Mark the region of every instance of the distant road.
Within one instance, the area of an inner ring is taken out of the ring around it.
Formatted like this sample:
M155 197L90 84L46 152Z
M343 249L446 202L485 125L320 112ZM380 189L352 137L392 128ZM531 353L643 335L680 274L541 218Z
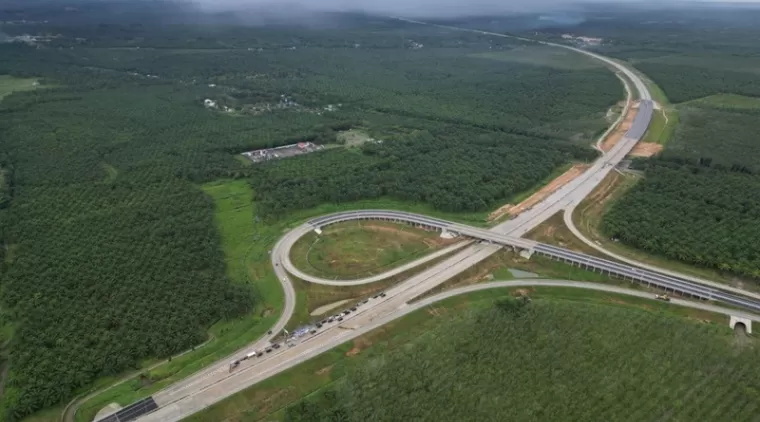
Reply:
M324 327L315 335L290 348L284 348L276 353L251 361L245 361L232 374L227 371L228 359L211 366L153 396L160 409L138 419L142 421L172 421L179 420L259 381L300 363L333 347L432 302L433 297L409 306L409 301L491 256L505 244L530 249L535 242L519 238L556 213L579 202L594 189L609 172L625 157L644 134L652 116L651 97L645 85L637 75L616 61L591 52L560 44L539 42L546 45L569 49L601 61L625 75L635 88L641 101L640 109L631 128L612 150L604 154L582 175L559 189L543 201L514 219L496 226L486 238L498 244L472 244L432 267L389 289L385 298L374 299L341 324ZM277 243L272 252L272 265L285 290L285 307L282 315L273 329L273 335L283 329L295 309L296 295L284 264L288 259L289 247L284 247L288 240L287 235ZM435 296L438 300L468 291L502 286L492 283L448 292ZM460 225L461 235L481 238L484 230ZM268 336L251 345L246 350L258 350L270 341L272 336ZM536 285L536 281L532 280L523 284L509 283L514 287ZM502 37L507 35L475 30L468 31ZM574 282L556 282L566 287L580 287ZM711 306L694 302L693 307ZM641 292L632 291L636 295L647 295ZM456 30L466 30L461 28L447 27ZM612 286L602 286L606 290Z

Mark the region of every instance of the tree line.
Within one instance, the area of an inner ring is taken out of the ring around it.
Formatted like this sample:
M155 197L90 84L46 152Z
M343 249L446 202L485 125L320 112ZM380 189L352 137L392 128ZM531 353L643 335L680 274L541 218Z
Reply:
M760 235L760 198L749 193L760 190L760 177L746 172L710 167L704 162L700 165L679 160L656 159L642 163L646 176L612 207L604 217L602 228L606 234L641 249L670 258L739 275L756 280L760 279L760 248L756 241Z

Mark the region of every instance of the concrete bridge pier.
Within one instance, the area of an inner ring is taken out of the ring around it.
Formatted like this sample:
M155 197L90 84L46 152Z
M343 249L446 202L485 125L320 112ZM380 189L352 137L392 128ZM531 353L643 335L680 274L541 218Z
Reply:
M529 259L531 258L534 251L531 249L523 249L519 251L519 256L525 259Z

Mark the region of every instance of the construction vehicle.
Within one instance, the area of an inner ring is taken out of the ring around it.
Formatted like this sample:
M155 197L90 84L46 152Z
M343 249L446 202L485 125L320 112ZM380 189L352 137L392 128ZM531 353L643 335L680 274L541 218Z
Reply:
M669 296L665 294L661 295L657 294L659 295L656 295L656 299L668 302L671 300Z

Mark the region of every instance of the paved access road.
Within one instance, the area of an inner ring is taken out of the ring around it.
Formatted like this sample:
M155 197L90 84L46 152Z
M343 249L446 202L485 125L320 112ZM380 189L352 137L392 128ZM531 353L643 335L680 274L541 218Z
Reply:
M254 377L247 378L241 375L252 372L242 367L231 375L225 373L229 358L156 394L154 398L161 408L138 420L177 420L256 382L288 365L292 366L346 340L345 331L332 331L330 336L319 335L325 345L310 346L306 351L300 345L285 351L290 357L272 364L273 369L269 369ZM645 129L651 117L651 98L645 86L638 76L617 62L599 55L564 45L553 45L562 48L567 48L600 60L624 74L635 86L645 112L637 115L638 120L623 140L611 151L605 154L583 175L553 194L544 201L521 215L496 227L493 233L506 235L516 239L568 205L585 197L630 150L640 138L634 128ZM497 251L501 246L477 244L465 247L460 252L389 290L387 299L366 308L365 314L354 323L359 323L368 318L371 322L394 319L400 308L404 309L408 300L442 283L455 275L480 262ZM284 327L295 306L295 293L287 273L283 268L283 255L274 251L282 250L282 238L272 253L272 263L285 291L285 308L281 318L273 329L275 334ZM258 349L271 339L265 338L252 345L249 350ZM502 34L473 31L495 36L506 36Z
M187 396L173 402L158 404L162 407L138 420L149 422L161 422L178 421L254 384L306 361L338 345L367 333L389 322L442 300L463 294L477 291L504 288L537 287L561 287L585 289L655 300L650 293L601 284L558 280L516 280L518 281L494 282L474 285L448 291L429 297L412 304L405 303L394 298L390 291L386 299L373 299L341 323L328 324L316 333L306 338L293 348L281 348L276 354L271 354L245 362L236 371L205 386L189 392ZM698 309L721 314L737 316L760 322L760 315L745 313L726 308L676 299L670 301L674 305ZM393 309L391 312L377 312L379 308Z
M378 220L408 223L436 229L440 231L456 233L488 243L491 249L506 246L541 254L559 260L604 273L684 295L707 300L714 300L760 312L760 295L712 283L709 287L690 280L675 277L652 270L608 260L559 247L490 231L423 215L400 211L386 210L357 210L331 214L310 220L292 231L285 237L290 237L294 233L303 235L313 230L319 230L329 224L360 220ZM271 253L279 257L281 265L288 271L298 271L290 260L290 247L296 239L290 239L281 243ZM338 282L308 275L307 281L320 284L363 284L364 280ZM395 271L391 271L374 277L374 279L383 279ZM454 258L461 260L464 254L458 254ZM452 269L447 269L446 274L450 274ZM446 280L439 278L441 282Z

